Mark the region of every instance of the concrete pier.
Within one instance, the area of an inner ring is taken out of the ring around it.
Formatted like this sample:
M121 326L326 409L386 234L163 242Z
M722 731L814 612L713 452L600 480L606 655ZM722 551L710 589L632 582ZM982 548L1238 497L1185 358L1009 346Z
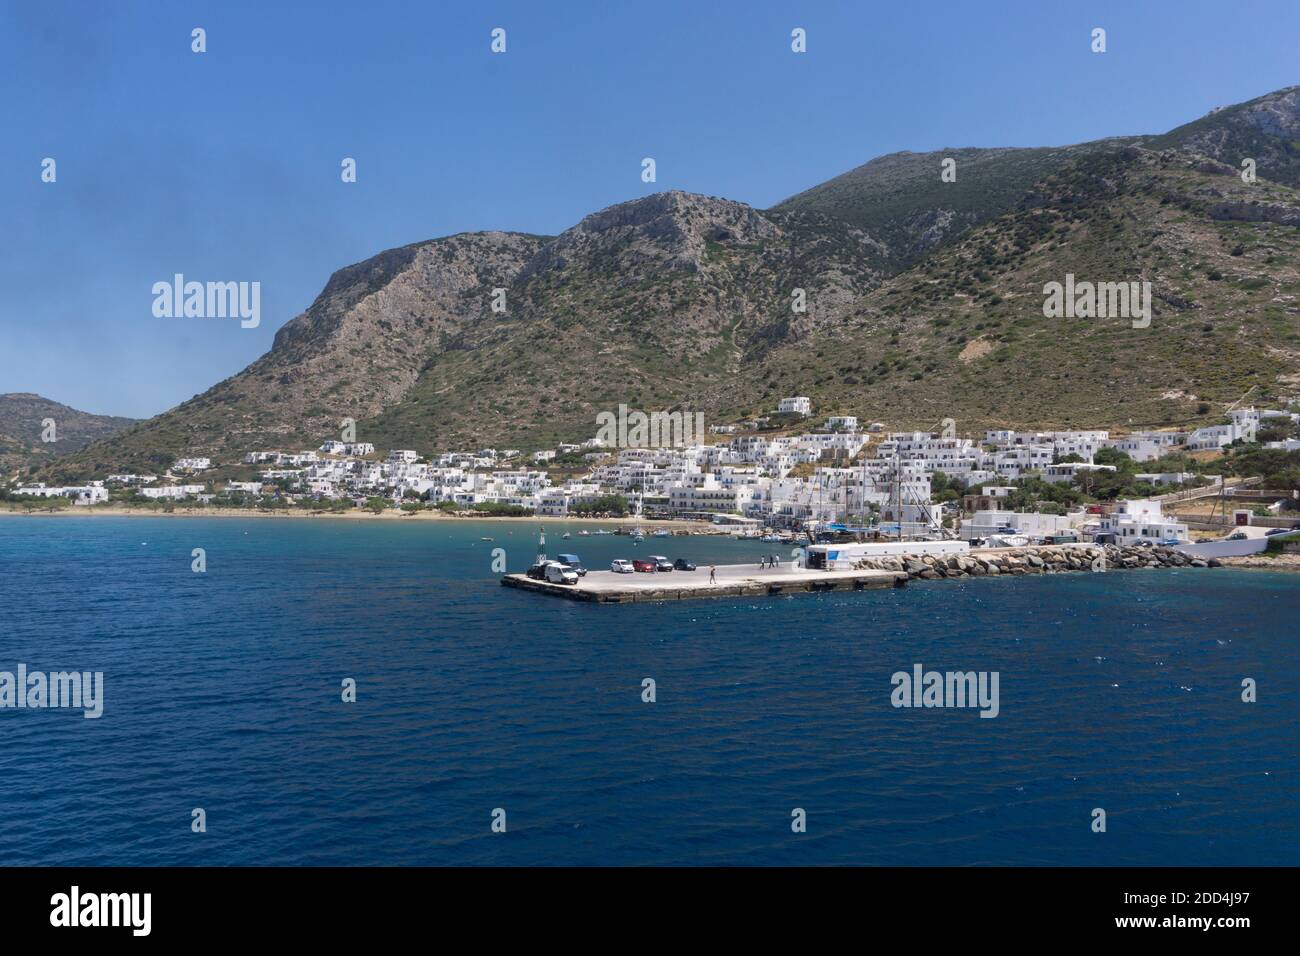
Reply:
M590 571L575 585L560 585L532 579L521 573L507 574L501 580L502 585L575 600L602 603L622 603L716 597L734 597L829 591L859 590L903 586L909 578L906 572L871 570L826 571L796 568L792 564L770 569L748 564L716 566L716 583L710 584L708 565L702 565L695 571L617 573L610 571Z

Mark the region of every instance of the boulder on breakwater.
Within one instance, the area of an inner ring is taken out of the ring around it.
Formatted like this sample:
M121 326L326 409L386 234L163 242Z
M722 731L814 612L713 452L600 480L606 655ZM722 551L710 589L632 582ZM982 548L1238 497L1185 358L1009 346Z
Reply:
M1147 568L1204 568L1222 566L1217 559L1194 558L1172 548L1111 545L1066 545L1027 547L976 551L951 555L920 554L866 558L855 564L856 569L904 572L912 579L932 580L942 578L1061 573L1079 571L1105 571Z

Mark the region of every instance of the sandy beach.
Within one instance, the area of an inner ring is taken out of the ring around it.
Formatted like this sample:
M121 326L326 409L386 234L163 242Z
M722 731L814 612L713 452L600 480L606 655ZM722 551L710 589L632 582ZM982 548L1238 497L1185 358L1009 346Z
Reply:
M55 510L0 508L0 518L129 517L247 518L290 520L402 521L411 522L501 521L525 524L573 524L614 527L635 527L639 525L648 532L657 529L680 531L709 531L717 533L728 533L707 522L679 520L653 520L633 518L597 518L573 516L500 516L488 514L462 517L435 511L403 512L389 509L376 514L363 509L335 512L297 509L275 510L196 508L176 508L170 511L116 506L74 506Z

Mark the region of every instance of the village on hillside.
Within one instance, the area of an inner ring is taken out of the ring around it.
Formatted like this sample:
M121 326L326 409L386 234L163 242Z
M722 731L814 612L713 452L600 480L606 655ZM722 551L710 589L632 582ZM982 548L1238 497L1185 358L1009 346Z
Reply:
M645 447L645 435L603 430L594 439L529 453L491 448L423 456L414 449L394 449L381 456L370 443L327 441L314 451L251 451L239 465L257 472L248 480L204 478L217 467L209 457L181 457L164 475L116 474L78 486L17 485L4 491L11 508L41 505L242 508L343 512L354 509L477 516L626 517L701 521L731 533L778 538L796 533L829 532L875 538L959 538L980 543L1012 545L1056 539L1162 543L1188 540L1192 529L1217 532L1230 523L1291 528L1290 518L1300 518L1294 486L1270 489L1264 475L1235 477L1220 465L1234 449L1288 454L1300 450L1300 400L1287 400L1282 409L1236 408L1219 424L1188 431L1158 430L1114 434L1104 429L1049 431L987 430L981 438L958 437L951 419L938 432L894 432L845 414L816 419L808 397L784 398L771 416L713 427L686 444L666 429Z

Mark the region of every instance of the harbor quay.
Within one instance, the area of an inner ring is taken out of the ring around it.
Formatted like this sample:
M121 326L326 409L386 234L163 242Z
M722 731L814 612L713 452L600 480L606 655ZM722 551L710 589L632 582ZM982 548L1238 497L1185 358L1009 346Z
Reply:
M760 568L750 564L717 566L712 581L705 565L694 571L626 573L591 571L573 583L558 583L531 578L525 574L505 574L502 585L575 600L602 603L641 602L713 597L756 596L901 587L913 580L986 576L1118 571L1164 568L1219 568L1220 561L1170 548L1073 545L1050 547L945 550L956 543L916 542L910 551L895 545L885 554L864 551L853 556L850 566L831 569L793 565Z
M590 571L575 584L559 584L531 578L522 573L508 574L501 579L502 585L574 600L601 603L645 602L695 598L757 596L807 592L858 590L897 587L906 583L908 576L905 572L869 569L837 570L815 570L789 565L761 569L752 564L716 566L714 580L710 581L709 567L702 565L695 571L639 573L617 573L613 571Z

